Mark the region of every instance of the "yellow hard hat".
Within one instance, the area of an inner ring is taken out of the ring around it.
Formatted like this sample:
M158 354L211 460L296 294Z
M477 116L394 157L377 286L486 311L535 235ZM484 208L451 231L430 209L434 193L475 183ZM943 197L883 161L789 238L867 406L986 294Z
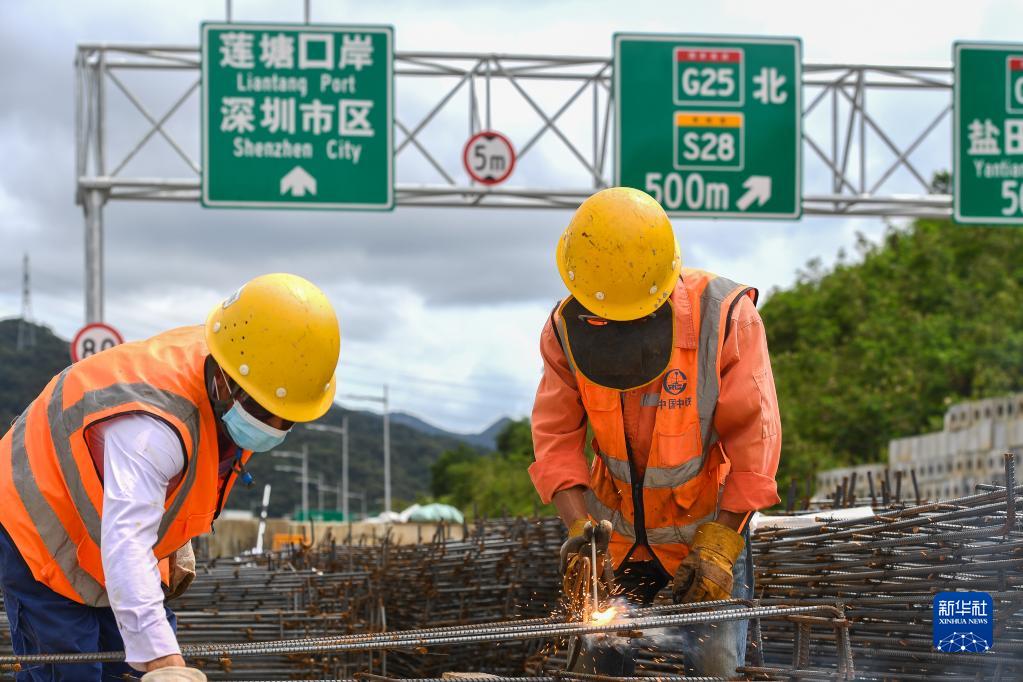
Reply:
M649 194L633 188L616 187L603 190L589 197L580 205L558 243L556 261L563 281L573 296L590 312L606 319L620 321L639 319L656 311L672 293L682 270L680 251L669 220L663 209Z
M248 282L211 311L205 324L205 337L212 356L229 376L262 407L280 418L295 422L307 422L321 417L332 404L336 387L334 374L339 359L340 333L337 317L326 295L309 281L296 275L279 273L260 276Z

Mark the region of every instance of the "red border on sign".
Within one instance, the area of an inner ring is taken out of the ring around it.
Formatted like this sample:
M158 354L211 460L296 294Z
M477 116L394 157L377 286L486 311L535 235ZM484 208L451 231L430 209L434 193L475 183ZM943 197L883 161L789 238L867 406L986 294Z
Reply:
M77 357L77 350L78 342L83 334L90 330L97 328L103 328L110 332L117 340L119 344L123 344L124 340L120 333L111 326L104 323L90 323L81 328L76 334L71 343L70 348L70 353L73 364L81 359Z
M495 185L504 182L512 173L515 167L517 159L517 155L514 147L508 138L501 133L491 130L485 130L474 135L468 140L463 149L463 165L468 175L475 181L485 185ZM499 177L495 178L484 178L477 175L473 170L469 164L468 159L469 150L475 141L484 137L490 138L495 137L500 138L507 146L511 152L511 161L505 173Z

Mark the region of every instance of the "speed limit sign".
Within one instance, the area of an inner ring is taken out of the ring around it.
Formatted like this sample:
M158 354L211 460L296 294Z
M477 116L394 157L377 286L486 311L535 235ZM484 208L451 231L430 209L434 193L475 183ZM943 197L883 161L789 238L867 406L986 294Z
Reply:
M474 181L487 185L496 185L506 180L511 174L515 165L515 152L510 141L503 135L495 131L483 131L471 137L465 146L463 152L463 164L468 174Z
M73 363L99 352L120 344L124 342L120 333L112 327L103 323L93 323L85 326L78 331L70 346L71 359Z

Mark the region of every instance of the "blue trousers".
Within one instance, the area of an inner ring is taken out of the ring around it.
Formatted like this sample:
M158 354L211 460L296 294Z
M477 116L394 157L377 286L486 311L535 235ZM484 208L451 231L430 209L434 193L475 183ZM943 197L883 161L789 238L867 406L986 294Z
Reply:
M0 582L11 633L14 652L18 654L93 652L124 650L112 609L85 606L57 594L41 583L37 582L6 531L0 526ZM19 682L61 680L81 682L135 679L140 675L125 663L26 666L15 676ZM172 627L177 625L173 614L168 608L168 614Z
M685 675L734 678L736 667L744 665L746 652L748 621L732 621L667 628L646 631L644 640L612 640L587 638L576 671L615 676L633 676L635 672L635 652L639 646L652 644L659 650L682 654L684 659ZM624 598L634 605L649 605L660 590L670 583L671 579L656 562L652 561L626 562L615 573L616 584L622 589ZM753 570L748 530L745 534L746 547L733 568L733 584L732 597L738 599L753 599Z

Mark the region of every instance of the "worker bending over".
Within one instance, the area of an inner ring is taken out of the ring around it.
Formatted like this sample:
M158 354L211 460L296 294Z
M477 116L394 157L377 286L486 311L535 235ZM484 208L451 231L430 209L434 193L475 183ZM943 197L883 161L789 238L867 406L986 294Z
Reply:
M584 200L557 244L556 263L570 295L560 302L543 328L540 345L544 368L531 417L536 458L529 472L543 502L553 501L570 534L564 553L589 552L590 535L610 556L618 589L633 602L647 604L670 582L677 603L751 597L753 578L746 521L751 512L779 502L775 482L781 439L777 400L764 329L755 307L758 291L707 272L684 268L668 216L654 199L639 190L611 187ZM745 658L746 621L691 627L678 633L689 675L732 677ZM610 650L598 656L597 671L608 675L632 675L633 657ZM588 426L592 430L594 461L588 468L585 451ZM608 523L590 526L589 518Z
M244 467L251 454L279 446L294 423L314 420L323 415L333 403L340 339L337 317L325 295L306 279L290 274L270 274L253 279L212 310L203 326L173 329L143 341L120 345L79 361L55 376L0 441L0 578L15 654L125 650L127 664L144 672L179 667L177 679L203 678L199 671L187 671L174 633L174 617L163 601L184 591L195 575L190 539L210 531L238 477L251 479ZM126 664L29 666L18 673L18 680L116 680L133 669Z

